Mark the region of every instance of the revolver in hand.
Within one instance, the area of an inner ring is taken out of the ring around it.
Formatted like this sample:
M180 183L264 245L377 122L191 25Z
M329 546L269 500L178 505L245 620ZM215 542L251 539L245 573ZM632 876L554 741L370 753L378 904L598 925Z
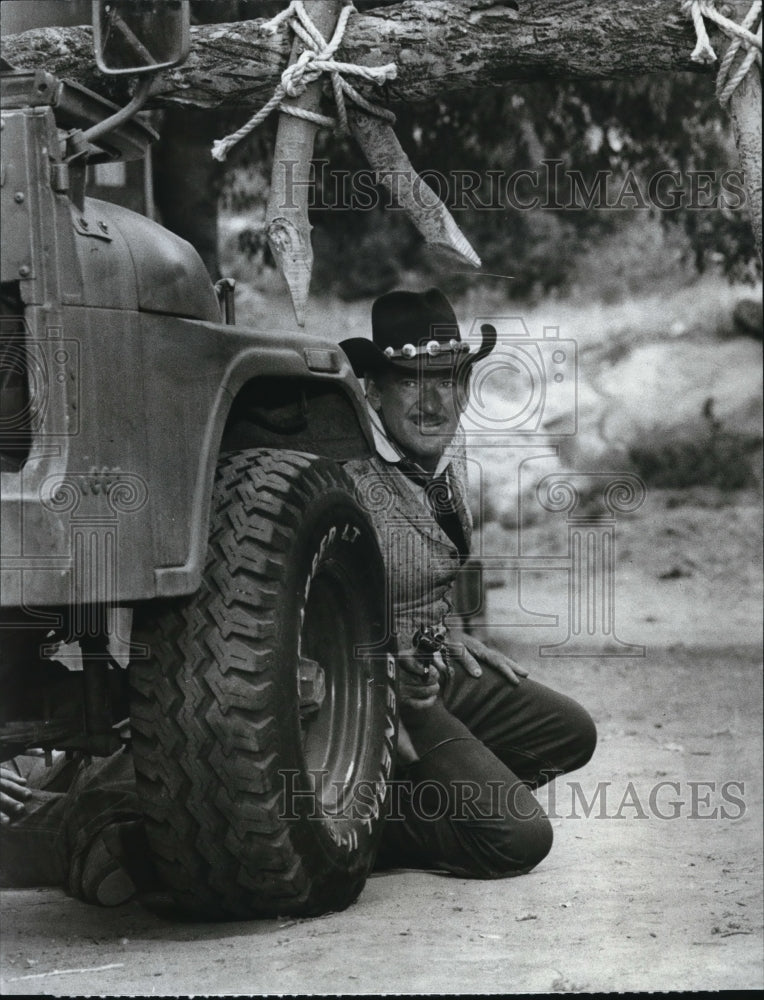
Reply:
M430 667L434 665L433 661L435 653L441 653L445 658L445 651L448 629L442 625L421 627L415 633L413 639L413 646L417 662L421 665L423 679L428 680Z

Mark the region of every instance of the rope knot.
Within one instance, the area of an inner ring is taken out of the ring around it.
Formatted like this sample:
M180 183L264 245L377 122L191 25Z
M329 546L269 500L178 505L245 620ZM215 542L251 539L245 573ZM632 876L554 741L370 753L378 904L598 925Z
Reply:
M697 41L691 56L692 61L708 64L715 62L717 57L707 34L705 19L712 20L731 41L720 64L717 74L716 87L717 96L721 104L725 106L738 86L746 76L755 62L761 67L762 29L760 21L762 5L761 0L755 0L740 25L716 10L713 0L682 0L682 11L693 19ZM743 56L733 74L732 66L740 52Z
M262 31L273 35L282 22L287 21L292 31L306 46L296 61L284 69L280 82L270 100L239 131L213 143L212 156L221 162L232 147L252 131L275 109L309 121L319 126L331 127L342 133L350 132L347 118L346 99L370 114L394 123L396 117L392 112L369 101L352 86L344 75L351 75L378 85L396 77L397 69L394 63L373 67L335 61L334 56L342 41L349 18L356 10L352 3L347 3L341 11L331 40L327 42L310 17L302 0L291 0L290 6L260 27ZM282 102L286 98L295 99L301 96L309 85L319 79L323 73L329 73L338 120Z
M295 63L285 69L282 74L281 81L286 97L295 98L304 93L308 85L320 77L321 69L316 66L318 57L313 50L305 50Z

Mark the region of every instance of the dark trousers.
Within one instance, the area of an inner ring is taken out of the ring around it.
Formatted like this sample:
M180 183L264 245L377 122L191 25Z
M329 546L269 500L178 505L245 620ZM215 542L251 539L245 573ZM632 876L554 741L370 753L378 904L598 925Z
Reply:
M398 771L387 801L387 814L378 866L440 868L465 877L497 878L527 873L547 855L552 845L552 827L530 790L584 765L592 756L596 742L596 727L587 712L575 701L527 678L514 686L485 663L481 678L473 678L458 669L442 690L442 699L429 709L405 713L405 724L420 760Z

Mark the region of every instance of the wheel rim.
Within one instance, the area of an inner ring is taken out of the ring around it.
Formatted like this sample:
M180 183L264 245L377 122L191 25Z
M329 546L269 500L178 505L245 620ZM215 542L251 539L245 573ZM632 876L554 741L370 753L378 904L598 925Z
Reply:
M340 816L346 802L352 797L354 785L362 771L369 709L369 678L362 662L353 653L355 647L364 640L366 612L341 568L336 563L326 563L312 579L305 607L300 639L299 660L316 663L323 674L324 695L319 706L311 705L301 715L303 759L322 813L327 816Z

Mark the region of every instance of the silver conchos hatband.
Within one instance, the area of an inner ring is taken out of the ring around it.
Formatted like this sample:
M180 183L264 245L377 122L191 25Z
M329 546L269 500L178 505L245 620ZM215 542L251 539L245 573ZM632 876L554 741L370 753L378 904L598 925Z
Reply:
M384 348L384 355L390 360L399 359L409 360L419 357L429 356L434 357L443 353L454 352L452 353L470 352L470 347L468 343L451 339L447 344L432 340L418 347L410 343L404 344L400 350L396 350L391 347Z

